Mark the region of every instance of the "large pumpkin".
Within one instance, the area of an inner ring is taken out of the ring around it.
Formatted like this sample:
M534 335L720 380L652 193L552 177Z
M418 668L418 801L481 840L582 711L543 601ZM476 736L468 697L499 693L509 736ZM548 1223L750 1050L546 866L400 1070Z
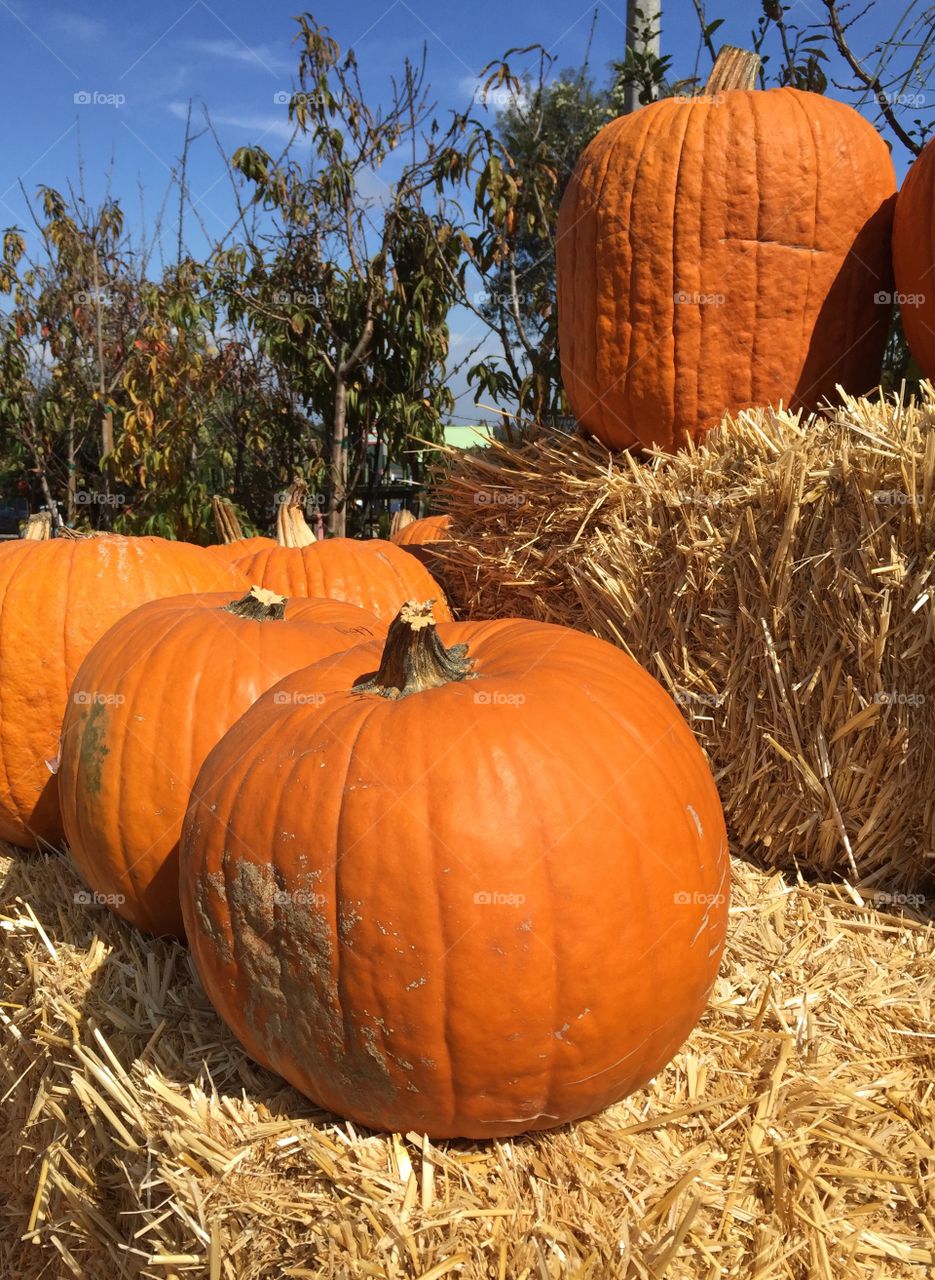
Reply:
M391 536L391 541L397 545L403 546L422 545L433 542L443 540L448 536L452 518L446 514L425 517L407 523Z
M154 537L99 536L86 538L7 542L0 547L0 838L28 847L40 840L55 844L63 837L55 773L60 731L68 690L79 666L97 639L116 621L146 601L183 592L219 590L249 586L235 567L221 563L204 548Z
M729 869L723 817L711 774L693 735L663 688L617 648L578 631L518 620L433 626L427 606L407 605L391 627L385 650L364 645L296 673L259 699L212 751L198 776L183 830L181 865L182 910L194 959L209 997L251 1054L324 1106L371 1128L482 1138L556 1126L608 1105L649 1080L673 1055L705 1008L725 938Z
M135 925L154 934L183 934L178 892L178 841L191 787L208 752L256 698L288 673L329 654L383 634L385 630L373 616L354 606L327 600L288 601L256 588L241 599L231 592L181 596L145 604L116 624L98 641L77 672L63 723L59 787L65 833L73 858L87 885Z
M278 545L277 540L261 535L242 537L228 543L211 544L207 549L219 559L231 564L264 550L272 549Z
M931 140L924 148L909 170L898 195L893 230L893 261L903 327L912 353L924 376L930 379L935 378L935 140Z
M671 449L700 436L727 412L762 403L811 408L842 387L859 393L878 383L890 312L891 271L890 238L896 177L886 144L870 124L841 101L790 88L755 90L756 56L723 49L703 96L661 99L604 126L582 154L561 201L556 245L560 352L565 390L579 424L612 449L639 444Z
M387 541L333 538L299 548L275 547L264 549L238 560L236 564L250 580L286 597L313 596L341 600L367 609L388 624L407 599L432 597L437 600L436 611L439 617L447 620L451 617L442 588L415 556Z

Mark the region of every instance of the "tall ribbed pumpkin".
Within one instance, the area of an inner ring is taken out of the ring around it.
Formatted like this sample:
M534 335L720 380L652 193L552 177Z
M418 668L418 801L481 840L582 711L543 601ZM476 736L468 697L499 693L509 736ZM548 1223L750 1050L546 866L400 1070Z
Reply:
M434 597L438 617L447 620L451 617L442 588L415 556L390 542L378 539L332 538L301 547L274 546L262 549L234 562L250 580L289 598L306 596L325 597L354 604L366 609L388 624L407 598Z
M898 195L893 232L893 261L903 326L912 354L925 377L935 380L935 139L926 145L909 170Z
M198 776L182 832L180 885L186 931L199 974L212 1001L250 1053L327 1108L373 1128L481 1138L552 1127L603 1108L647 1081L670 1059L702 1013L716 975L726 930L729 869L723 817L711 773L690 730L664 689L622 652L590 634L519 620L433 626L430 608L409 603L391 626L385 647L364 645L295 673L259 699L211 752Z
M236 568L218 561L206 548L154 537L95 536L87 538L8 542L0 546L0 838L28 847L40 840L55 844L63 838L55 773L62 719L71 682L89 649L112 624L146 601L187 592L219 590L249 586Z
M115 624L92 648L75 677L63 723L59 787L64 827L71 855L87 885L130 922L153 934L183 934L178 888L178 841L192 783L208 752L255 699L292 670L383 634L386 629L368 612L342 602L306 599L291 601L254 587L241 599L231 592L181 596L149 602Z
M560 209L556 250L560 349L565 390L579 424L612 449L641 444L671 449L700 436L727 412L760 403L812 408L841 386L860 393L878 382L891 307L875 298L892 292L890 240L896 178L887 147L875 129L847 104L793 88L754 89L758 58L739 50L723 49L703 96L659 100L606 125L585 149L567 186Z

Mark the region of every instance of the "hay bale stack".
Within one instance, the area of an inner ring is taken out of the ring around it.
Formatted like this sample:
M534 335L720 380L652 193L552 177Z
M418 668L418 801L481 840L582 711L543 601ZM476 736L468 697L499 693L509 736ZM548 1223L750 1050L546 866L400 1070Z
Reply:
M729 942L710 1008L682 1051L649 1087L603 1114L558 1132L484 1144L370 1134L320 1111L246 1059L208 1004L179 942L143 939L117 917L91 904L65 857L0 857L0 1273L21 1279L278 1280L287 1277L483 1280L490 1276L600 1279L705 1276L916 1278L935 1265L931 1008L935 999L935 936L930 925L877 913L841 889L822 890L736 864Z
M588 629L626 649L674 694L712 761L736 847L779 867L799 868L825 879L840 873L869 891L929 890L935 878L935 607L932 600L935 539L935 401L929 386L921 404L845 398L841 409L810 420L772 410L747 410L691 452L640 463L574 437L542 433L518 445L496 444L481 455L456 455L439 481L441 505L453 515L453 538L435 547L454 606L472 617L523 615Z

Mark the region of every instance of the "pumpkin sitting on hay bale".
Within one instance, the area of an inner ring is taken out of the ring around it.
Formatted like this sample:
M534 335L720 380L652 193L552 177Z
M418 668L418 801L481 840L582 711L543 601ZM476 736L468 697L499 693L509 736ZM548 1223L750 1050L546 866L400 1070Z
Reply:
M839 874L869 893L926 888L935 878L935 605L932 598L935 540L935 392L927 385L920 402L844 397L841 408L813 418L768 409L744 411L694 449L641 462L578 437L541 433L516 446L498 443L482 453L453 455L439 483L441 504L452 514L452 536L436 549L453 607L477 619L519 615L580 627L619 644L657 677L676 698L710 757L731 829L732 845L771 864L826 879Z

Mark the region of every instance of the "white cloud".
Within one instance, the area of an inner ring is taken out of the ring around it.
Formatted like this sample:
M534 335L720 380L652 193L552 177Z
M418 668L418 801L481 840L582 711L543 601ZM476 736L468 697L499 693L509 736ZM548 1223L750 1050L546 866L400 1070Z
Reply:
M274 52L266 45L250 45L235 39L201 39L187 42L190 48L204 55L250 67L256 70L264 70L273 74L289 69L291 65Z
M284 114L280 116L264 115L242 115L221 113L212 115L212 119L216 125L241 128L257 135L254 141L259 142L261 137L272 137L285 141L290 140L295 132L295 127Z
M288 119L285 109L280 114L215 112L209 109L210 118L216 126L241 129L250 134L250 138L243 141L258 144L264 138L274 138L278 140L287 141L294 135L294 126ZM167 103L169 113L179 119L185 120L188 112L188 102L174 101Z

